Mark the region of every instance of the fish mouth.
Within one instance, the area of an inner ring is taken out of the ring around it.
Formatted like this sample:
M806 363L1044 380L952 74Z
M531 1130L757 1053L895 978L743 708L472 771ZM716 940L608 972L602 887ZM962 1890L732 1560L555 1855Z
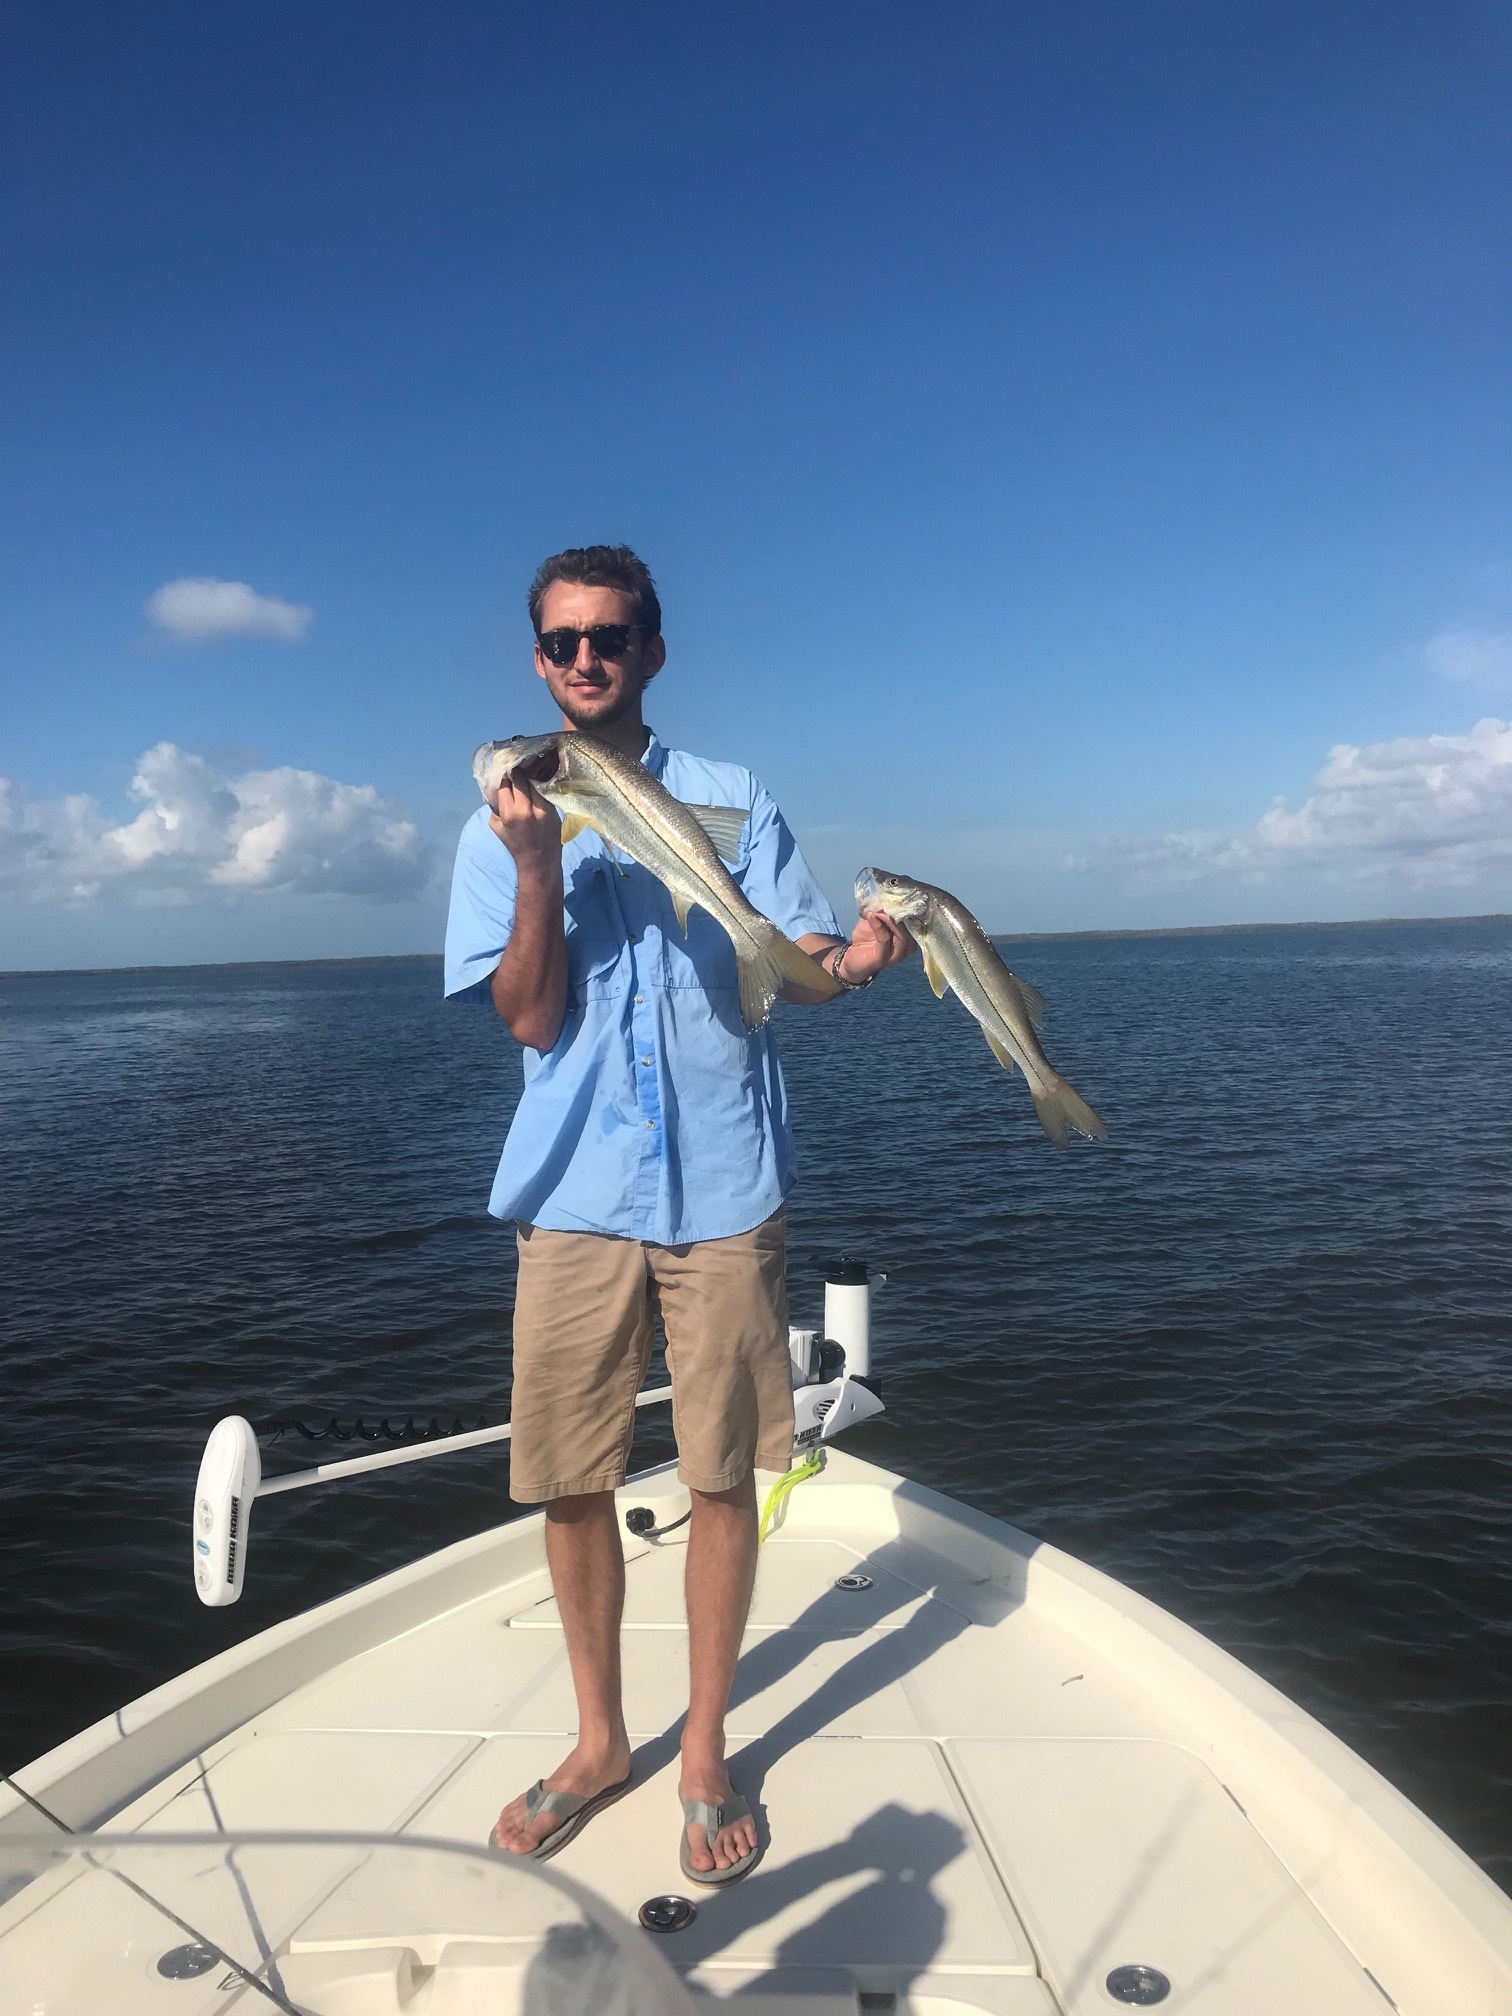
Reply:
M559 750L554 747L525 758L511 768L509 774L534 785L547 784L556 778L562 767L562 758Z
M923 916L929 896L911 878L876 867L864 867L855 878L854 893L858 911L863 916L871 910L881 910L898 922L907 923Z
M473 774L485 798L491 801L503 781L517 779L537 786L551 783L565 767L557 737L519 736L482 743L474 753Z
M854 891L858 904L864 901L876 905L892 898L905 899L913 891L912 879L875 866L862 867L855 878Z
M548 783L558 776L564 765L558 736L521 735L488 745L499 778L517 778L532 784Z

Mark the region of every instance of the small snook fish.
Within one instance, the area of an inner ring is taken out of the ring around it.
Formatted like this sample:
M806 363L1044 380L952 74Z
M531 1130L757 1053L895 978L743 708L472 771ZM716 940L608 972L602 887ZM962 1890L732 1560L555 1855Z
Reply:
M855 879L858 912L881 911L909 931L921 948L927 977L938 998L950 987L982 1028L992 1052L1005 1068L1017 1064L1027 1078L1039 1120L1050 1139L1064 1149L1069 1127L1088 1137L1107 1138L1104 1122L1048 1061L1035 1033L1046 1013L1042 995L1008 969L975 918L957 899L944 890L903 875L868 866Z
M724 864L739 858L741 832L750 814L740 808L689 806L674 798L640 763L587 733L562 731L484 743L474 752L473 773L485 800L492 805L505 778L523 776L561 815L564 846L586 827L656 876L666 887L683 930L691 907L702 907L728 934L735 951L742 1018L749 1029L762 1027L783 984L790 982L823 999L841 991L840 984L749 903Z

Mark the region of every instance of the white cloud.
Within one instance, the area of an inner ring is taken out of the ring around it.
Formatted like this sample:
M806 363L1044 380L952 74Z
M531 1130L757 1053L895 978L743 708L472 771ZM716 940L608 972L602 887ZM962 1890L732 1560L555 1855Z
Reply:
M1313 794L1295 811L1277 797L1252 829L1239 832L1187 831L1151 838L1108 836L1065 865L1087 869L1127 868L1142 885L1188 883L1227 873L1257 884L1293 871L1322 872L1346 882L1394 881L1406 887L1471 888L1495 871L1512 870L1512 724L1487 717L1465 735L1440 735L1361 746L1335 746L1315 780Z
M1431 639L1426 649L1431 667L1442 677L1451 682L1489 693L1512 693L1512 631L1496 632L1465 630L1444 631Z
M247 583L185 577L173 580L157 590L146 605L146 614L155 625L183 641L206 642L232 637L263 637L285 642L301 641L307 634L315 614L311 608L256 593Z
M255 892L400 897L417 893L429 879L432 855L420 832L370 786L346 784L309 771L283 767L228 777L199 757L163 741L140 757L130 792L141 808L131 820L113 825L88 795L32 802L19 785L0 776L0 893L39 903L86 902L105 894L136 900L183 901L198 895Z

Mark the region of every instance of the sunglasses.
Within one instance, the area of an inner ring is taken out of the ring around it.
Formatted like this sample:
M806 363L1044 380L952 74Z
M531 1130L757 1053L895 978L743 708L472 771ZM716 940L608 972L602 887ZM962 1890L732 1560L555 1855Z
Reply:
M555 628L538 634L537 641L542 652L553 666L563 669L575 664L581 641L586 638L594 655L602 661L620 661L628 650L631 638L640 626L623 624L598 624L583 630L567 627Z

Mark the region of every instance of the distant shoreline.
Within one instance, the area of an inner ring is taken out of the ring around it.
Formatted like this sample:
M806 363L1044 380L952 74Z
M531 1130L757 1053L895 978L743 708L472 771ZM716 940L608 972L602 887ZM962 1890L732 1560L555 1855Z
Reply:
M1061 932L995 932L989 934L996 943L1033 943L1180 938L1227 935L1296 933L1321 930L1353 930L1512 923L1512 913L1483 913L1468 916L1406 917L1077 930ZM0 969L0 980L66 977L95 977L116 974L303 968L348 968L382 965L441 964L440 952L322 958L204 962L167 962L86 968L30 969Z
M1463 916L1395 917L1343 920L1311 920L1296 922L1269 922L1087 930L1060 932L997 932L989 934L995 942L1042 942L1054 940L1088 940L1131 939L1298 932L1321 930L1364 930L1376 928L1409 928L1454 925L1512 923L1512 913L1481 913Z

